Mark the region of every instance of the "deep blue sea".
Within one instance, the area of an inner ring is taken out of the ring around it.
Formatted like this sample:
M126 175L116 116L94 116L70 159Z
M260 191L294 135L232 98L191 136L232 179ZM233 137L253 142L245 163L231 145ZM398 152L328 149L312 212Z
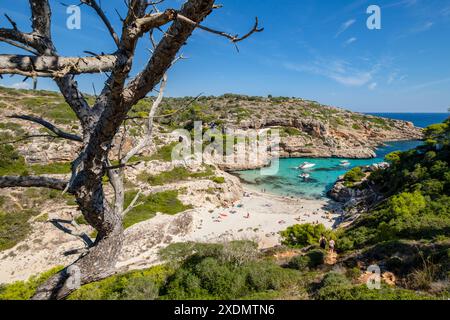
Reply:
M393 119L409 121L413 123L418 127L424 128L432 124L438 123L442 122L450 116L450 113L369 113L369 114L381 117L389 118Z
M383 162L386 154L398 150L403 151L411 149L421 144L421 141L404 141L402 142L386 142L387 145L377 149L377 157L373 159L347 159L325 158L318 159L312 158L299 158L281 159L278 174L270 176L262 176L260 170L250 170L237 172L246 185L252 189L259 191L265 190L267 192L279 195L288 196L293 196L305 198L322 198L326 196L326 192L332 187L338 177L344 174L353 167ZM389 113L378 113L374 115L395 119L410 121L419 127L425 127L431 124L439 123L447 118L450 114L437 114ZM317 165L306 172L311 176L307 181L298 177L303 171L295 169L304 162L310 162ZM343 159L350 161L350 166L345 168L339 165Z

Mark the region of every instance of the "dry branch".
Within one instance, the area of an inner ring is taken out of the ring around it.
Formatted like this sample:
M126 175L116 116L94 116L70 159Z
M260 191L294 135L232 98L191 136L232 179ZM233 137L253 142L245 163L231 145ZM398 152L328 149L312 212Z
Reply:
M41 118L29 115L13 115L8 117L18 119L29 121L39 124L43 126L58 136L58 137L70 140L81 142L83 141L82 138L75 134L69 133L62 130L56 127L56 126L49 122Z

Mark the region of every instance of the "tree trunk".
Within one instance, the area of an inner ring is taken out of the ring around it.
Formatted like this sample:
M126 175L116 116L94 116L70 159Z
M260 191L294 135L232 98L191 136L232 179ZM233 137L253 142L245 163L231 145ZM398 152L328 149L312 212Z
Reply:
M35 300L64 299L68 295L82 285L103 279L113 274L115 269L115 265L121 251L123 244L124 236L121 216L114 211L108 208L104 213L105 220L110 221L101 227L94 245L87 254L80 257L77 261L49 279L43 284L39 286L35 294L31 299Z

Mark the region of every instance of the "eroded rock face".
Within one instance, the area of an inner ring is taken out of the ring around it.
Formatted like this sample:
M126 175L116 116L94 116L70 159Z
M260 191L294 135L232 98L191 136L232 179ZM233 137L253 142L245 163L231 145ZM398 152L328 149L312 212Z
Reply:
M343 204L343 208L345 209L345 213L343 217L343 222L342 226L348 225L360 216L361 212L365 212L368 208L384 199L383 195L377 192L376 188L372 184L363 188L357 188L361 185L366 182L367 178L370 173L381 169L381 170L385 169L390 165L384 162L382 163L374 164L369 166L363 167L363 172L367 173L366 178L363 178L361 182L355 183L353 187L347 187L345 184L344 176L341 176L336 182L331 190L327 194L330 198Z
M290 117L289 114L276 118L251 119L245 120L234 126L234 130L240 130L244 133L248 130L268 130L272 128L292 128L299 130L297 134L290 135L282 134L277 156L274 152L267 152L267 156L256 159L249 152L245 156L246 161L236 163L223 161L216 162L221 168L228 171L254 169L269 165L271 158L278 156L282 158L303 157L310 157L314 158L325 157L350 158L355 159L376 157L375 149L387 141L417 140L422 138L422 129L416 127L410 122L395 120L381 120L375 117L365 115L366 121L350 122L350 117L355 117L352 113L345 114L349 119L348 125L331 126L328 122L333 120L333 116L326 120L306 119ZM371 121L387 121L384 126L373 125Z

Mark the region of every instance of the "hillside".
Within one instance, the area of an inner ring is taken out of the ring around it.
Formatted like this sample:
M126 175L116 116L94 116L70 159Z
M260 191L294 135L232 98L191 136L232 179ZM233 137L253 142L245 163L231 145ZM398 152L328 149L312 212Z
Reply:
M124 215L125 245L118 263L123 274L88 286L74 293L70 298L129 298L143 287L151 289L147 298L295 298L330 298L325 293L317 291L317 284L328 281L325 275L333 265L323 266L326 256L315 251L302 253L297 249L283 248L261 253L251 244L239 242L222 247L212 244L179 246L175 242L185 240L190 231L202 229L206 222L200 216L210 220L213 213L217 214L242 200L243 192L240 181L222 170L247 167L228 167L222 163L211 161L202 164L170 162L171 151L177 139L169 134L175 128L192 129L193 121L202 121L206 124L204 128L215 127L220 129L235 128L243 132L249 128L264 129L278 128L282 132L281 154L286 157L302 156L371 157L376 146L384 141L421 138L421 130L406 122L383 119L320 105L314 102L288 98L265 98L225 95L221 97L203 97L193 103L191 98L165 98L158 118L154 143L134 160L133 165L126 168L126 206L137 198L139 205ZM77 258L95 237L94 229L86 224L72 196L58 192L38 189L13 188L0 190L0 279L6 282L28 279L30 275L43 272L59 265L67 265ZM76 141L69 142L51 137L49 131L36 124L10 117L16 114L27 114L45 118L67 132L80 133L75 117L60 95L53 92L17 90L0 88L1 140L0 175L40 174L55 177L69 177L70 165L79 147ZM143 117L147 115L151 100L146 98L133 108L127 126L122 128L119 137L127 133L123 143L125 150L131 148L142 132ZM53 269L40 277L0 289L0 298L27 297L38 283L57 269ZM247 239L259 234L265 239L278 239L279 235L263 233L258 226L238 229L239 237ZM393 289L391 293L393 297L417 297L413 292ZM281 230L286 222L273 218L269 223ZM239 290L221 286L222 281L240 284ZM200 278L205 269L212 270L211 279ZM105 178L106 195L111 198L112 190ZM153 264L175 260L175 265L168 263L148 269ZM87 294L92 287L97 288L98 297ZM221 235L207 234L208 238L222 240ZM317 214L318 207L310 207L310 214ZM342 279L349 288L353 280ZM363 297L369 297L371 293L358 291ZM170 245L159 257L158 251ZM112 159L119 151L114 147ZM225 239L235 236L226 232ZM130 280L128 289L122 286ZM187 277L196 285L191 287ZM91 104L95 97L88 97Z
M177 243L161 250L160 255L166 263L154 268L112 277L83 287L71 295L71 299L282 299L355 300L415 300L448 299L450 295L450 285L448 277L450 270L450 171L449 167L450 151L450 120L442 124L433 125L425 130L427 140L424 145L416 149L387 156L390 166L373 171L349 187L361 190L368 188L375 190L383 197L369 209L359 209L360 217L351 226L333 231L327 230L321 225L296 225L282 232L285 246L259 252L254 244L243 241L215 244ZM327 238L336 240L338 253L328 253L316 247L321 234L325 234ZM380 268L380 287L372 290L366 285L373 275L368 269L371 264ZM348 215L353 212L349 206Z
M157 119L159 124L156 145L168 143L171 139L169 133L175 129L192 129L194 121L202 121L205 127L214 127L226 133L226 128L240 130L277 128L281 131L280 157L331 157L364 158L375 157L374 148L385 141L420 139L422 135L421 130L407 122L388 119L347 111L343 109L322 105L316 102L293 98L264 98L227 94L219 97L181 98L168 98L164 100ZM2 120L3 141L8 137L20 138L26 134L42 135L48 132L40 127L21 120L5 118L14 114L29 114L42 117L56 124L62 129L78 134L79 129L75 116L59 94L53 92L17 90L0 88L0 116ZM54 140L49 144L31 143L25 140L15 145L29 163L71 161L76 150L76 143ZM144 99L137 104L130 113L131 120L127 123L128 131L130 136L125 143L125 147L133 145L133 138L141 135L142 121L138 118L147 115L151 105L151 99ZM221 165L226 169L244 169L250 164L244 164L243 168L239 168L239 164ZM257 167L265 164L264 159L252 165ZM96 97L88 96L89 103L93 103Z

